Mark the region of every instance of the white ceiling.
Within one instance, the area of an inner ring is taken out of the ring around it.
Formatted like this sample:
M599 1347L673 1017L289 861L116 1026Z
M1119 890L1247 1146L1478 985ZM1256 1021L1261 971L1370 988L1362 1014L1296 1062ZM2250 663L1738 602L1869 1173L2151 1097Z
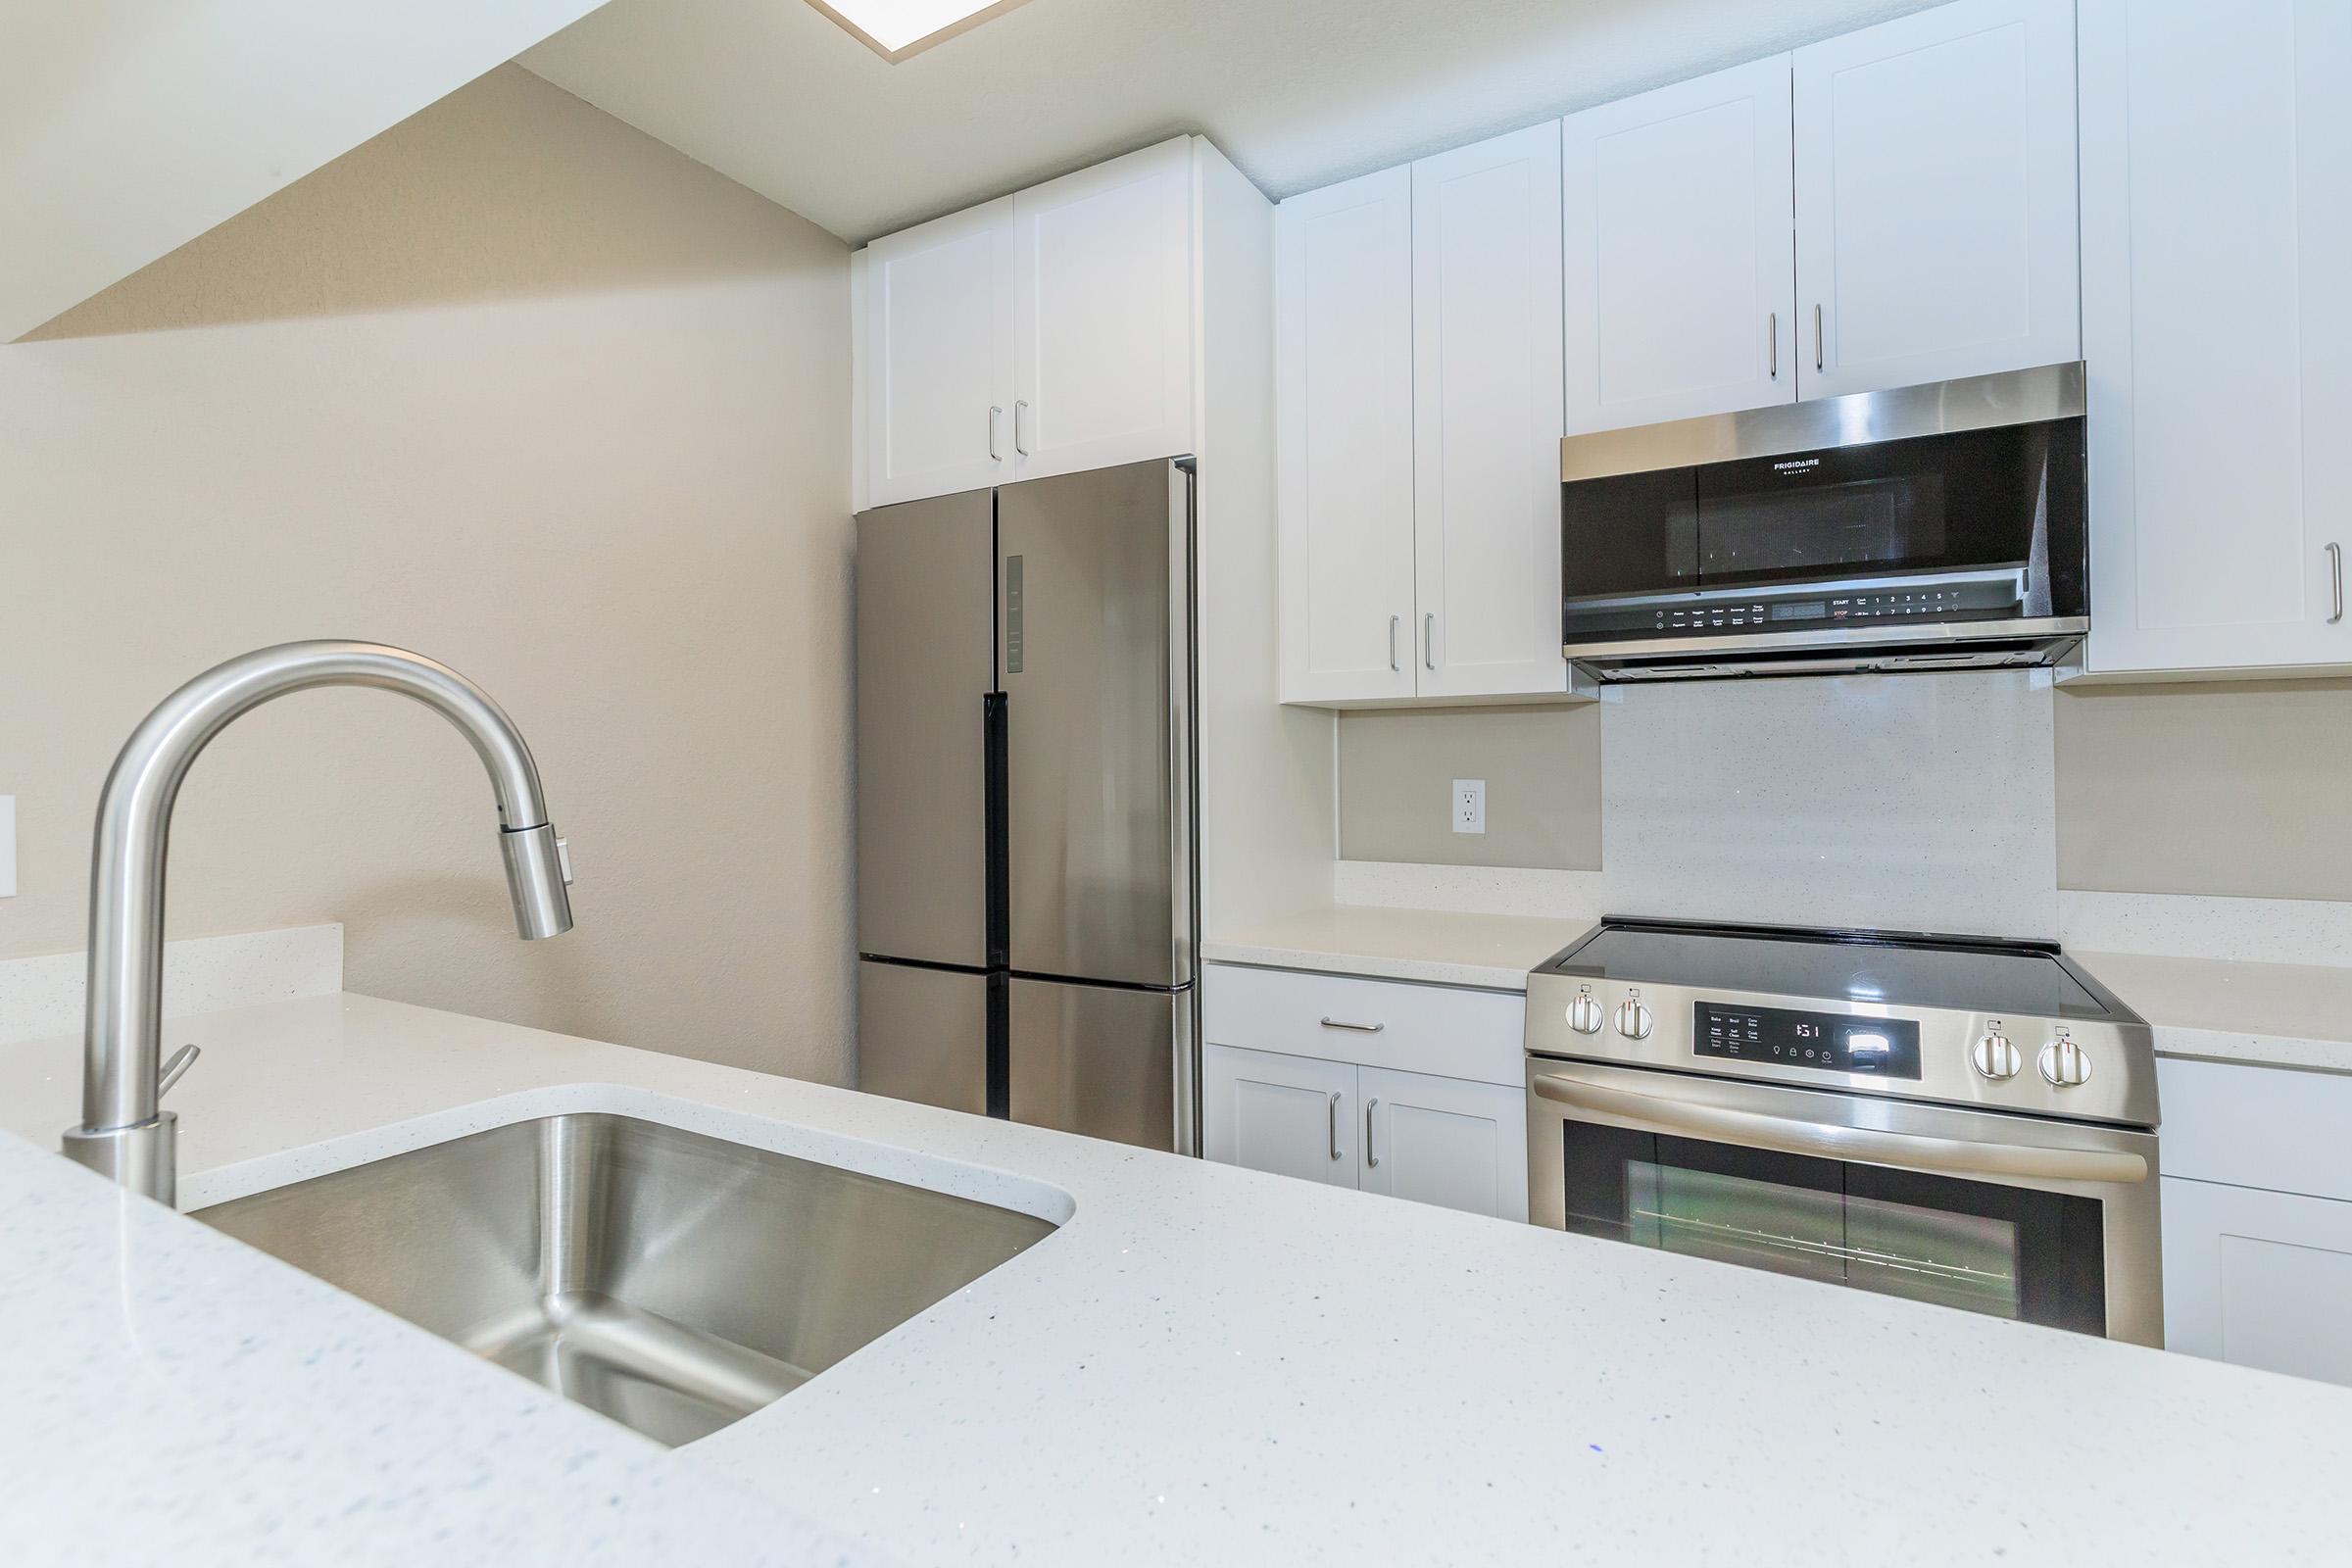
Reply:
M802 0L615 0L519 58L528 69L855 243L1183 131L1203 132L1272 198L1291 194L1918 9L1929 0L1037 0L896 66L886 63Z

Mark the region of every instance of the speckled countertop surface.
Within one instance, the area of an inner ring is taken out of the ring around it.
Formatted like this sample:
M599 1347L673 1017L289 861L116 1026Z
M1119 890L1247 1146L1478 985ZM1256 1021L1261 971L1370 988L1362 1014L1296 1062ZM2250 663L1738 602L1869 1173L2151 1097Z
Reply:
M635 1561L800 1559L828 1548L803 1519L907 1562L1122 1564L1591 1561L1907 1563L2340 1560L2339 1478L2352 1461L2352 1392L1344 1191L357 997L319 997L179 1021L171 1033L207 1051L175 1095L191 1206L558 1108L628 1112L965 1193L1063 1220L1057 1233L755 1416L669 1454L178 1218L135 1205L24 1147L1 1152L0 1429L0 1559L121 1559L195 1543L217 1557L535 1563L597 1550ZM72 1116L73 1041L0 1051L0 1120L44 1144ZM96 1516L99 1545L64 1534Z
M1528 970L1556 954L1596 922L1592 921L1333 904L1207 937L1200 946L1203 959L1524 992Z

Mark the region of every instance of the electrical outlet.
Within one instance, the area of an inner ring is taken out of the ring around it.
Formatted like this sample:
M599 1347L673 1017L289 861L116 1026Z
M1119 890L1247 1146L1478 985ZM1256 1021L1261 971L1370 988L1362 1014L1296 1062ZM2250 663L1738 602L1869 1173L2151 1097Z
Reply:
M1484 835L1486 823L1486 783L1480 779L1454 779L1451 788L1451 827L1455 833Z

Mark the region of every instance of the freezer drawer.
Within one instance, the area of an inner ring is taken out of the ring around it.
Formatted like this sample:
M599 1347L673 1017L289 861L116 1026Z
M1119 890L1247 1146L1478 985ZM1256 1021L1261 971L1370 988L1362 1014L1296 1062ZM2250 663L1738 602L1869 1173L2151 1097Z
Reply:
M859 952L980 969L995 960L988 944L987 705L993 686L994 493L981 491L868 511L858 517L857 594L857 815Z
M1006 869L1010 970L1161 986L1183 985L1192 976L1192 615L1190 602L1190 474L1170 463L1150 463L1007 485L998 497L999 658L1005 709Z
M868 961L859 963L858 1087L862 1091L984 1115L987 1105L988 974Z
M1193 1046L1194 997L1193 990L1146 991L1014 977L1010 982L1010 1107L1013 1120L1158 1150L1194 1152L1197 1054Z

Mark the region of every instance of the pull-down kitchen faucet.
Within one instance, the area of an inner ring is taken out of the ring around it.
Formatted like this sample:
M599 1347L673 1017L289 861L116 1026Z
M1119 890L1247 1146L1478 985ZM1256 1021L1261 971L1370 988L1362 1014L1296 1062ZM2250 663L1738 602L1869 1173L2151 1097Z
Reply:
M525 741L489 695L453 669L416 654L379 644L319 640L285 644L245 655L200 675L167 698L130 735L105 782L95 829L90 905L83 1124L64 1134L64 1153L130 1189L169 1204L175 1197L175 1116L159 1110L164 895L169 827L176 793L196 756L231 720L272 698L318 686L363 686L398 692L431 707L466 734L490 775L501 812L500 842L519 937L530 941L556 936L571 928L566 847L548 823L539 776Z

